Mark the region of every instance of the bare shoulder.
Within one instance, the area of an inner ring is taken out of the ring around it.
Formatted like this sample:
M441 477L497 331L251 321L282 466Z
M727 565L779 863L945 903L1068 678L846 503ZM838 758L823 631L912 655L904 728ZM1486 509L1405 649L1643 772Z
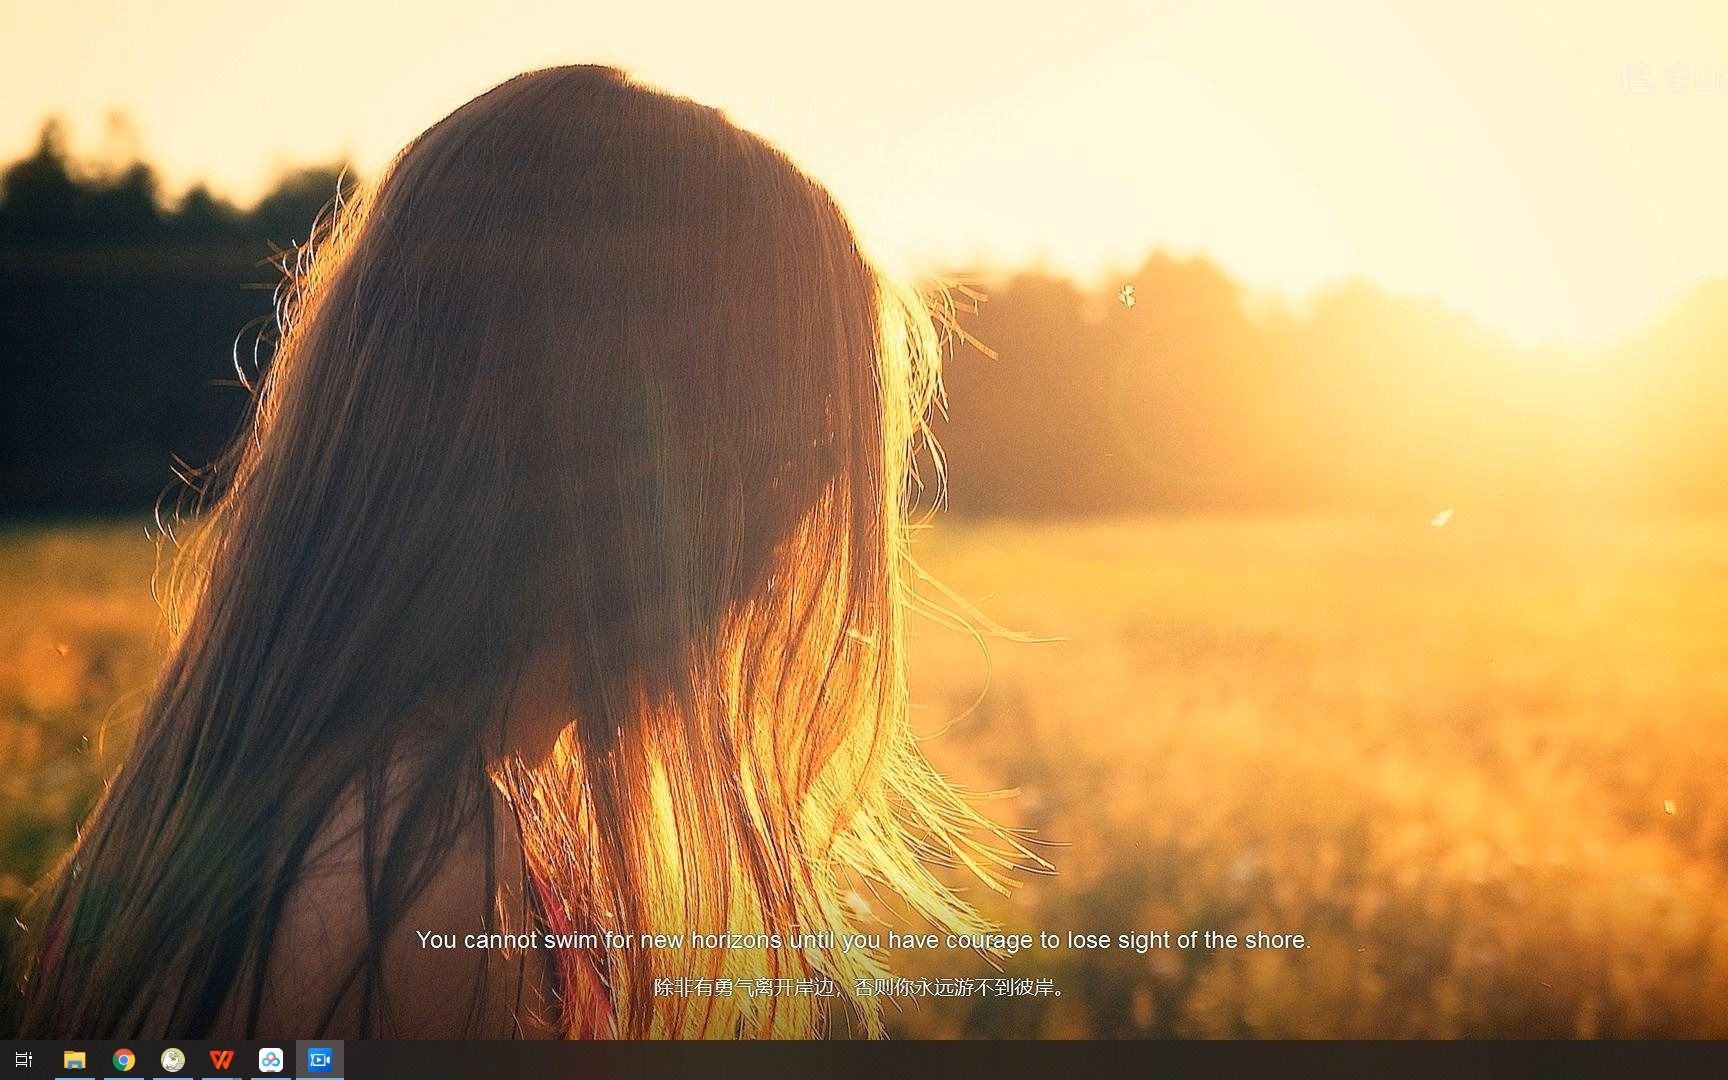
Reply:
M362 798L354 791L332 811L289 890L266 971L259 1028L295 1034L356 1037L361 1030L366 990L364 969L356 976L356 962L375 946L381 957L373 1016L372 1035L406 1038L495 1038L556 1037L550 967L539 950L468 947L465 939L486 929L517 934L532 928L515 818L507 804L488 787L493 813L475 815L451 836L425 841L436 867L382 941L373 943L364 884L378 869L365 866ZM488 855L494 889L488 890Z

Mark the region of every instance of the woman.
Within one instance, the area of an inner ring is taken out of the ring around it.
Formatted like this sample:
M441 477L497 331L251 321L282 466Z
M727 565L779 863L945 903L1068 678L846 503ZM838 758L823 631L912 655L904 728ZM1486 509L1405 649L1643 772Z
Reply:
M284 306L281 339L250 428L222 468L220 494L183 557L177 637L128 757L43 901L26 992L26 1032L43 1037L767 1035L822 1031L825 998L803 994L666 995L657 978L832 978L842 996L881 972L881 955L840 944L869 914L863 895L886 888L925 921L971 933L987 927L928 867L959 863L994 885L1022 852L930 769L907 728L902 621L911 595L903 530L909 458L935 387L938 343L928 314L872 272L832 199L777 152L711 109L645 88L606 67L564 67L521 75L468 103L412 142L373 188L335 214ZM872 996L856 996L858 1029L880 1031ZM726 934L736 949L693 946L690 932ZM644 946L647 934L685 935L678 945ZM828 929L833 943L795 939Z

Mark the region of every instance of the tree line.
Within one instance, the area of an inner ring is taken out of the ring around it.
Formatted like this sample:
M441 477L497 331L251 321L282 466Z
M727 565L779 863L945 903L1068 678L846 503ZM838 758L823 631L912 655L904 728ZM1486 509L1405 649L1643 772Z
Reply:
M1431 301L1391 294L1366 281L1344 281L1296 304L1252 292L1207 259L1154 253L1130 273L1088 284L1044 271L972 273L990 299L964 306L958 322L995 356L958 342L946 366L947 408L934 426L947 461L949 507L958 513L1023 516L1190 510L1433 510L1453 506L1690 510L1727 508L1728 279L1701 282L1688 298L1630 338L1592 350L1520 346ZM338 164L293 171L251 208L238 208L199 185L170 203L151 167L139 160L93 171L71 161L59 126L47 125L34 151L0 175L0 362L5 388L0 414L0 512L128 511L148 507L173 481L174 463L204 464L233 436L251 401L234 369L266 364L278 256L304 240L317 214L351 178Z

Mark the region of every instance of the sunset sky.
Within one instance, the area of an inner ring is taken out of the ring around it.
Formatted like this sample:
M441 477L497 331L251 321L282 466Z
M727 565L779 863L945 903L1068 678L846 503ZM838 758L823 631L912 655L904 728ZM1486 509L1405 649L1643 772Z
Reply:
M1397 290L1431 295L1523 340L1601 341L1638 324L1702 277L1728 272L1728 5L1675 1L1610 4L1462 0L1422 5L1316 0L1303 4L973 4L786 2L468 2L238 4L221 0L64 0L9 9L0 38L0 154L24 153L48 113L66 117L78 151L100 152L107 113L131 114L146 158L161 167L172 192L199 178L244 203L286 166L348 155L369 173L416 132L475 93L525 68L564 62L606 62L716 106L775 141L838 194L877 253L895 265L1041 262L1091 278L1125 268L1152 246L1209 254L1246 282L1297 296L1323 281L1359 273Z

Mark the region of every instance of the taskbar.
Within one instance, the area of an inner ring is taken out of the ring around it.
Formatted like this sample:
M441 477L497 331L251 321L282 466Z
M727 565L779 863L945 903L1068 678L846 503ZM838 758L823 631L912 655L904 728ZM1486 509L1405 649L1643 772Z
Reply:
M320 1040L235 1042L70 1040L62 1042L0 1042L0 1080L33 1080L37 1078L197 1080L469 1080L477 1078L561 1078L852 1075L872 1077L909 1072L955 1080L969 1078L1102 1076L1245 1077L1321 1074L1335 1080L1351 1077L1643 1077L1728 1077L1728 1042L1369 1041L1098 1042L950 1041L667 1042L343 1041Z
M67 1040L59 1042L37 1041L8 1042L0 1056L0 1080L47 1078L66 1080L157 1078L164 1080L236 1080L240 1078L263 1078L267 1080L347 1080L345 1042L330 1040L201 1041L197 1040L131 1041Z

